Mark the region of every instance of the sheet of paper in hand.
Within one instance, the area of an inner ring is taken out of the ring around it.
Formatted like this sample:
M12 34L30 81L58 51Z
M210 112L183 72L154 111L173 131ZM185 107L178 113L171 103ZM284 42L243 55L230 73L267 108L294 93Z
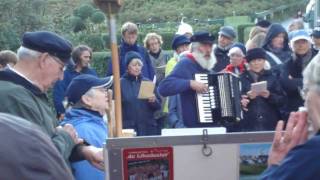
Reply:
M267 90L267 81L260 81L262 82L252 83L251 86L251 91L253 91L257 93L259 93L263 91Z
M155 84L151 81L141 81L140 90L139 89L138 99L147 99L153 96L154 96L154 92Z

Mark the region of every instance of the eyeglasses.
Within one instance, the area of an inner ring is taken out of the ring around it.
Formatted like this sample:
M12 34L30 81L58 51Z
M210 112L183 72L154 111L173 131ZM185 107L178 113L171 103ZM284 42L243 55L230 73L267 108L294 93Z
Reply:
M63 67L66 65L57 57L49 54L49 56L53 59L59 64Z

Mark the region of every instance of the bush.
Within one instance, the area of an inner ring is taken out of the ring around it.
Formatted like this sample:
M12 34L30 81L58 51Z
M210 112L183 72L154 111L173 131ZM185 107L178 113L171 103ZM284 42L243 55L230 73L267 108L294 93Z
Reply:
M100 77L104 77L106 75L108 67L108 64L111 59L111 53L109 52L93 52L92 63L91 62L91 67L96 70L99 76Z

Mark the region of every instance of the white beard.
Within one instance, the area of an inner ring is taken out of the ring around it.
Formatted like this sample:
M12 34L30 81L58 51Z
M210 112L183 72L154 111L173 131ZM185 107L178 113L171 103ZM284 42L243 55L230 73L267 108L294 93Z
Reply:
M203 68L207 70L212 70L212 69L216 63L216 61L217 63L216 58L212 51L210 55L210 59L207 60L204 56L204 54L198 51L194 51L196 52L192 52L193 55L197 63Z

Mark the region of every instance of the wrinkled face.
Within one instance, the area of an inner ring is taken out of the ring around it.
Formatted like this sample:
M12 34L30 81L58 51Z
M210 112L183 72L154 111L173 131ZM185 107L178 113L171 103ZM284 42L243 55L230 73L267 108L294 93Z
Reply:
M293 50L296 54L300 55L304 55L308 52L311 47L311 45L308 41L304 39L299 39L301 40L296 40L293 44Z
M149 39L147 43L148 43L149 51L151 51L153 53L158 53L160 49L160 45L161 47L159 40L155 38L151 38L153 39Z
M218 36L218 43L220 47L224 48L232 44L233 41L234 40L221 34Z
M190 46L188 45L190 44L183 44L177 47L179 48L176 49L176 53L179 55L181 53L185 51L188 51Z
M139 59L134 59L129 63L128 68L128 73L133 76L139 76L141 73L142 65L143 67L141 60Z
M239 49L234 50L229 56L230 56L230 64L231 64L236 67L237 66L238 66L242 63L244 56L242 53L243 52Z
M200 43L200 44L197 50L202 54L203 54L203 56L206 60L210 60L211 58L212 53L211 55L213 45L209 43Z
M43 58L41 64L42 71L41 78L41 85L43 89L44 93L45 92L54 85L55 82L63 79L63 75L64 63L57 57L47 54L49 53L44 53L38 58Z
M254 72L258 73L262 71L264 68L265 63L265 59L262 59L258 58L260 59L255 59L250 61L249 63L250 69L251 70Z
M283 48L284 46L285 34L283 33L281 33L279 34L272 39L271 44L273 48Z
M134 45L137 40L137 38L138 36L136 32L130 32L130 33L127 31L126 31L123 36L124 41L128 44L130 45Z
M89 51L83 51L81 54L80 59L80 63L81 67L89 67L90 65L91 60L91 56Z
M108 105L108 98L107 89L106 89L102 87L98 88L93 88L94 92L92 99L92 106L94 109L99 111L100 112L105 112L105 110L109 108Z

